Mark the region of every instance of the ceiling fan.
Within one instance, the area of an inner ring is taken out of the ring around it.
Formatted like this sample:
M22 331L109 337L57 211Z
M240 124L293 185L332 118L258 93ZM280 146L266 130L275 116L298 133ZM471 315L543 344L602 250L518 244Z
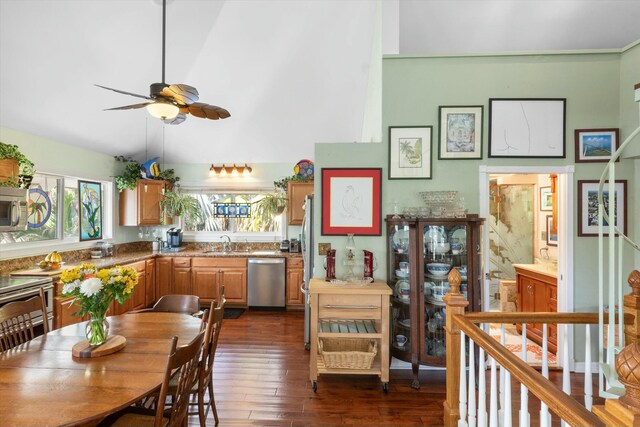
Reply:
M147 102L106 109L104 111L137 109L145 107L152 116L162 119L166 124L180 124L186 119L186 115L190 114L196 117L216 120L230 117L230 113L225 109L217 106L199 102L199 94L195 87L184 84L165 84L165 54L166 32L166 0L163 0L162 47L162 83L151 83L150 88L150 95L147 96L120 90L96 84L96 86L119 93L149 100Z

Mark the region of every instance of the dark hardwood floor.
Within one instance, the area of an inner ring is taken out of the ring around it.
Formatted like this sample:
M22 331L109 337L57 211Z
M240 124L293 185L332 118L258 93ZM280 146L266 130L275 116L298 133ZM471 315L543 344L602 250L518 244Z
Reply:
M442 403L445 397L445 371L427 371L423 366L420 376L422 386L419 391L410 387L411 370L392 370L388 393L383 392L379 378L375 376L335 376L323 375L319 377L317 393L311 389L309 378L309 352L303 348L303 312L273 312L247 311L239 319L224 319L214 367L214 383L220 426L305 426L313 425L422 426L441 426L443 417ZM539 405L530 397L531 411L539 411ZM552 373L552 378L560 385L561 373ZM189 426L198 426L197 417L190 417ZM514 398L519 394L519 385L513 384ZM208 425L214 425L211 411L208 417ZM578 393L580 385L577 380L574 388Z

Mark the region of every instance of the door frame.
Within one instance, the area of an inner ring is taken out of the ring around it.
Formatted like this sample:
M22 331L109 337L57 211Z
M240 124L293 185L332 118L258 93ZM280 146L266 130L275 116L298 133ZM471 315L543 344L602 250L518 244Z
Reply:
M489 218L489 199L490 195L489 186L490 175L497 174L558 174L558 231L558 312L573 312L574 308L573 252L574 208L573 175L575 171L574 165L558 166L495 166L479 165L479 213L482 218ZM568 332L565 337L564 328L558 327L558 347L557 358L559 366L563 365L564 340L567 339L570 370L574 371L573 335L572 328L568 328ZM488 272L485 272L483 298L483 311L489 311L489 285ZM489 248L489 226L484 226L481 239L483 248ZM483 251L483 266L490 266L489 255L489 249Z

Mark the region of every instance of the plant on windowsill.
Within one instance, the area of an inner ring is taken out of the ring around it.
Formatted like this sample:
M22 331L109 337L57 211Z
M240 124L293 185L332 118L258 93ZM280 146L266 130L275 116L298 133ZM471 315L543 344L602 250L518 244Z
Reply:
M170 191L166 191L160 202L161 210L163 214L163 218L183 217L186 223L192 224L196 224L204 221L204 214L198 200L192 196Z
M16 145L7 144L0 142L0 170L5 172L0 173L0 186L4 186L28 189L35 173L34 163L29 160L21 153ZM18 175L15 174L17 168Z

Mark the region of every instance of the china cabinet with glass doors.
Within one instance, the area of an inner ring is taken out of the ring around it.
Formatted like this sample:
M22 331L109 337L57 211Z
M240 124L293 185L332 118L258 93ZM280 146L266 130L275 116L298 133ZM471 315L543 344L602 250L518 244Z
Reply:
M468 311L481 311L482 283L482 271L480 247L481 226L485 220L475 215L468 215L464 218L413 218L405 216L387 216L387 262L388 282L393 289L391 322L392 336L392 357L412 364L413 376L412 387L419 388L418 374L420 365L442 367L446 365L445 327L446 309L443 297L450 289L447 276L452 268L457 268L462 277L461 291L469 301Z

